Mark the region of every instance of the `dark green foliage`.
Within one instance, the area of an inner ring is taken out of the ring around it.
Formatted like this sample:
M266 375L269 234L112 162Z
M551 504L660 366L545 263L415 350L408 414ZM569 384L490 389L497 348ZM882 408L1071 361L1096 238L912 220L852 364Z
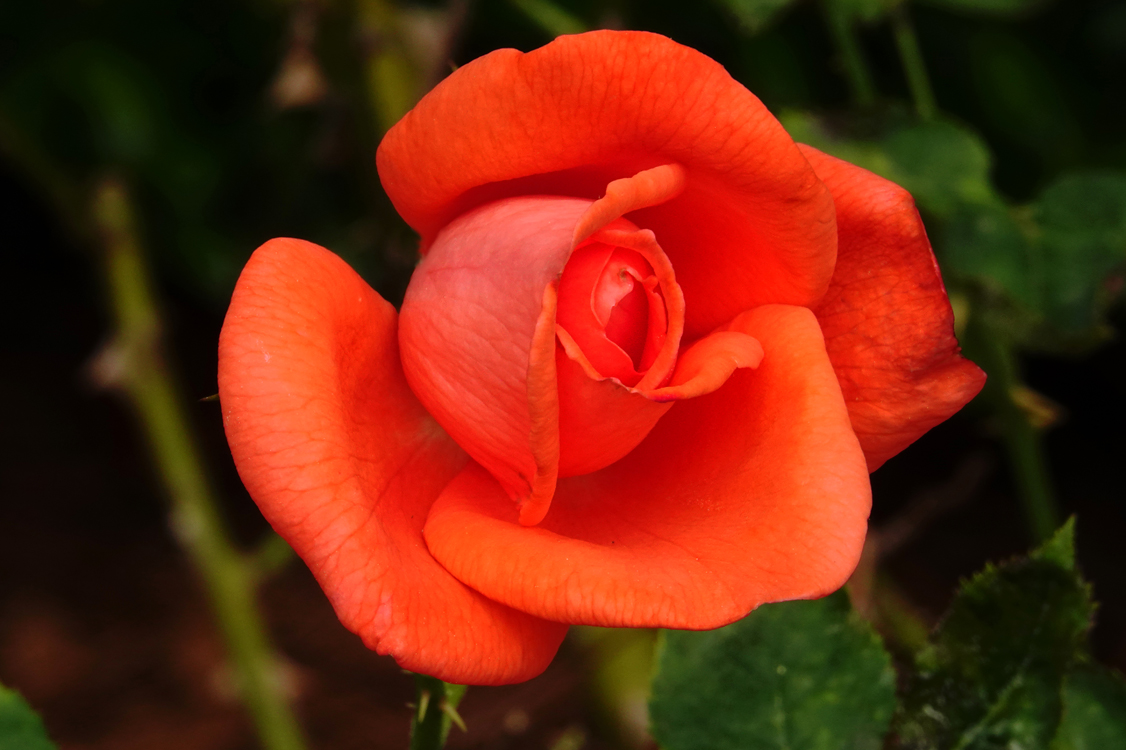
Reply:
M989 180L991 161L989 150L979 136L961 125L945 121L906 124L894 127L878 138L859 139L842 137L832 132L818 119L804 113L786 112L780 119L795 140L807 143L835 156L863 167L900 185L912 194L920 208L929 215L947 218L963 205L996 205L1001 203Z
M1030 206L1009 206L995 190L990 180L991 156L981 137L957 123L941 121L894 126L878 138L845 138L831 132L821 120L802 113L785 113L781 120L795 138L870 170L908 189L927 219L946 278L986 292L980 300L992 306L993 319L1004 322L1010 336L1027 348L1075 350L1106 339L1104 316L1122 288L1122 272L1126 265L1126 173L1111 171L1070 173L1048 186Z
M1062 714L1061 688L1065 674L1082 654L1093 609L1089 591L1074 567L1073 522L1069 522L1045 546L1027 558L996 567L990 566L963 585L929 646L917 656L917 672L905 697L895 727L900 747L915 750L987 750L1009 748L1047 748Z
M1050 0L920 0L925 4L945 8L959 12L999 16L1008 16L1028 13L1052 1Z
M985 207L966 207L954 214L944 233L941 251L945 267L963 279L971 279L986 290L993 299L1009 301L1027 310L1038 307L1044 272L1043 263L1034 245L1012 211L1002 204Z
M904 0L828 0L828 4L837 12L846 17L864 22L873 22L881 18L890 9L900 4Z
M1055 324L1065 330L1080 330L1096 325L1099 317L1105 310L1114 290L1107 284L1114 272L1118 272L1117 286L1121 284L1121 271L1126 265L1126 174L1104 172L1069 174L1047 188L1033 207L1045 264L1051 271L1045 280L1043 312Z
M989 180L991 159L988 149L978 135L962 126L944 120L910 125L892 130L882 141L893 171L886 176L910 191L921 209L935 216L947 218L961 205L992 205L999 202Z
M717 4L728 10L745 29L751 33L756 33L762 30L772 22L788 7L794 4L795 0L716 0Z
M1076 670L1067 676L1064 687L1062 720L1051 750L1109 750L1113 748L1126 748L1126 683L1121 676L1101 668L1085 667Z
M738 748L824 750L875 750L880 747L894 709L895 675L879 637L852 611L847 595L841 592L825 599L765 605L737 623L711 632L670 631L664 634L650 706L654 735L665 750L722 750Z
M942 236L940 255L946 271L953 277L986 289L995 303L1012 308L1010 333L1027 346L1040 349L1073 348L1106 338L1104 317L1121 290L1123 270L1126 266L1126 173L1070 173L1048 187L1032 206L1013 209L1001 205L965 206L955 214Z
M23 698L16 692L0 686L0 750L55 750L55 745L47 736L40 719Z

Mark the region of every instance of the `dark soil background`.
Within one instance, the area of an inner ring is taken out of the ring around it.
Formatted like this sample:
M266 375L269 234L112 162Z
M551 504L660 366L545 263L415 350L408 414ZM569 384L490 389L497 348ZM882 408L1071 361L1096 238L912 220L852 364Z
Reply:
M222 646L200 587L168 526L165 500L132 415L121 400L95 388L86 368L109 330L99 268L89 248L73 239L47 200L23 171L0 160L0 321L0 682L19 690L42 715L50 732L64 750L247 749L257 746L224 664ZM960 503L922 525L885 565L908 599L932 623L940 616L960 579L995 561L1025 552L1030 544L1004 456L985 410L973 404L875 473L873 524L877 529L930 492L965 491ZM1063 512L1078 516L1078 559L1101 604L1092 637L1095 658L1126 671L1126 484L1126 343L1120 338L1078 357L1027 357L1026 382L1062 407L1064 419L1047 434L1049 462ZM336 621L328 602L297 559L263 585L262 601L274 642L287 661L284 677L315 749L405 748L414 682L389 659L370 653ZM1031 140L1015 137L988 116L960 78L971 63L953 53L962 34L1009 34L1023 38L1084 83L1082 114L1088 141L1076 164L1121 163L1122 82L1112 76L1126 58L1126 26L1111 58L1095 56L1089 24L1125 3L1074 2L1018 24L963 19L922 8L918 20L925 51L931 51L940 104L981 127L998 155L997 181L1015 199L1025 199L1058 169ZM586 748L616 746L590 697L591 654L570 640L546 674L520 686L470 689L462 709L470 732L452 734L451 747L548 748L564 737L585 737ZM175 273L175 263L158 260L169 347L230 524L247 548L267 529L239 481L225 445L217 403L195 401L215 392L216 344L224 306ZM825 67L807 87L782 92L767 104L839 107L847 93L827 61L826 43L813 7L803 6L775 32L792 42L807 68ZM707 5L686 23L670 5L655 4L647 26L702 49L753 81L758 48L734 42L723 15ZM492 3L471 23L458 58L464 61L495 46L535 47L543 35L506 5ZM889 95L903 94L887 37L874 29L865 38ZM384 254L376 286L392 297L410 270ZM969 460L985 467L978 481L952 489L949 482ZM1113 319L1119 331L1126 325L1121 306Z

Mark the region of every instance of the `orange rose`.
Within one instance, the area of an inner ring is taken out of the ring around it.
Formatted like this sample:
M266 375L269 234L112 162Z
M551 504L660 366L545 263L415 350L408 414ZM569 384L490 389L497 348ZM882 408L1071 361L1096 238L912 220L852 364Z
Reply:
M423 255L399 315L336 256L310 243L278 238L257 249L238 282L220 339L219 383L227 434L241 477L270 522L311 567L344 624L406 668L462 684L527 680L546 668L569 624L706 629L733 622L763 602L823 596L842 585L859 559L870 505L869 472L956 411L980 390L985 375L958 354L948 301L918 214L908 193L875 175L793 142L758 100L709 58L654 34L604 31L559 39L532 54L500 49L457 70L386 135L378 154L380 176L399 213L421 234Z

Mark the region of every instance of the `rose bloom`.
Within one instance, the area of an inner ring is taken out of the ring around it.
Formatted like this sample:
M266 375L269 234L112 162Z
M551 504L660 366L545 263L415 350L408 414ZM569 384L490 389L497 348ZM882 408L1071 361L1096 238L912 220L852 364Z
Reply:
M494 684L527 680L546 668L570 624L709 629L737 620L764 602L820 597L842 586L859 560L871 504L869 473L961 407L983 387L984 374L959 355L949 303L918 213L908 193L883 178L794 142L758 100L709 58L658 35L600 31L559 39L529 54L500 49L456 70L389 132L377 152L380 177L398 212L421 236L421 257L399 314L332 252L298 239L274 239L255 251L236 286L219 343L219 386L227 436L242 480L268 520L307 563L345 625L405 668L457 683Z

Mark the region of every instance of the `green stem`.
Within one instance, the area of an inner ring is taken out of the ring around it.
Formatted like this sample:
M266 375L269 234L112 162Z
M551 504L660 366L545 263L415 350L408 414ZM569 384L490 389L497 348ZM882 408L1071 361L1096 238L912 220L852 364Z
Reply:
M864 57L852 18L846 13L837 8L831 0L825 0L823 7L829 29L838 49L846 78L849 84L855 104L861 108L871 107L876 101L876 90L870 70Z
M1002 438L1017 485L1018 492L1027 525L1034 542L1038 544L1051 538L1059 524L1059 514L1052 489L1040 432L1030 421L1027 412L1014 400L1013 395L1020 386L1019 368L1013 346L1002 331L983 320L971 320L967 333L967 343L971 344L976 359L989 376L985 392L986 397L996 411L1002 426Z
M519 10L546 33L553 37L585 32L589 29L586 24L550 0L510 0L511 4Z
M933 119L937 113L937 105L919 43L905 4L901 4L890 11L891 23L896 44L917 114L921 120L926 121Z
M272 750L301 750L306 747L297 723L282 694L278 666L269 647L260 615L255 604L252 575L227 535L188 426L188 419L161 350L159 314L134 223L134 214L123 183L107 178L96 184L92 215L103 246L105 267L116 326L115 337L95 361L95 374L106 384L120 388L134 405L172 503L173 528L204 582L236 672L239 691L256 724L263 747Z
M450 684L429 676L416 674L417 700L411 728L411 750L439 750L444 747L452 724L457 724L464 732L465 726L456 710L467 689L467 686Z
M926 645L930 628L908 601L890 577L884 574L876 573L873 589L874 606L880 627L897 650L906 655L914 655Z
M253 575L260 579L268 576L281 570L294 558L295 554L287 542L277 534L271 531L259 542L246 561Z
M388 0L357 0L357 24L363 43L363 59L369 104L374 116L376 129L379 134L385 133L413 107L421 93L420 73L409 57L405 48L395 6Z

